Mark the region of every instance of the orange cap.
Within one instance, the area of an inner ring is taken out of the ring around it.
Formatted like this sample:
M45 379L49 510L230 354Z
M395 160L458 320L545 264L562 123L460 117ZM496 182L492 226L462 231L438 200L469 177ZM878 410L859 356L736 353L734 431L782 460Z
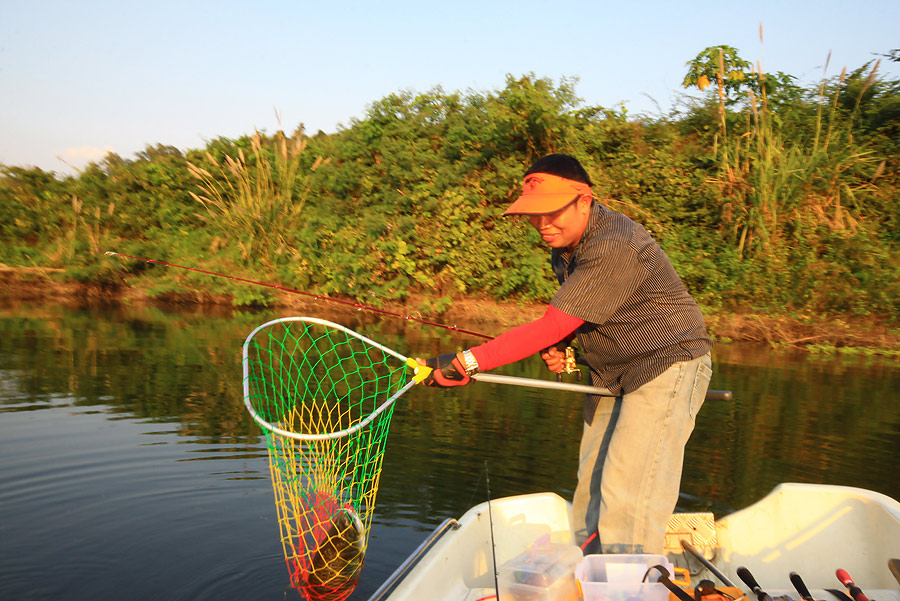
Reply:
M592 195L590 186L584 183L550 174L544 173L531 173L524 178L522 195L505 211L503 215L515 215L519 214L538 215L553 213L563 208L583 195Z

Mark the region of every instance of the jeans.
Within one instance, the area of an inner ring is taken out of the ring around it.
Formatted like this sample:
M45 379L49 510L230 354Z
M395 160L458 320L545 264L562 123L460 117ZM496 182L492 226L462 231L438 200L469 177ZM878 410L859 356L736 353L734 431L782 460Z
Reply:
M581 545L594 534L598 533L584 549L584 553L663 553L666 525L678 499L685 446L693 430L696 416L704 400L712 372L710 354L697 359L674 364L659 376L632 392L616 398L601 397L590 424L585 423L581 444L577 486L573 501L573 524L577 543Z

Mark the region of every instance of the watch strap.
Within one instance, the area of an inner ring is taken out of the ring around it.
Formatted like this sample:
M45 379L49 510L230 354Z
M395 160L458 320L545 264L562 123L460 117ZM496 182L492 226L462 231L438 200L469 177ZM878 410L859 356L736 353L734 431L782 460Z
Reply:
M462 352L462 362L466 375L470 377L480 372L477 360L472 352L467 349Z

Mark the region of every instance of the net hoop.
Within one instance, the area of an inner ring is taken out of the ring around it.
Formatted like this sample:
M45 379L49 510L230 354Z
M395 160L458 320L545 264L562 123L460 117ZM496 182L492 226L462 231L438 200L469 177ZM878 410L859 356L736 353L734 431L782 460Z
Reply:
M263 428L277 435L303 441L317 441L337 439L351 435L366 427L376 418L387 409L403 394L416 384L416 380L411 380L387 399L360 422L349 428L329 433L315 434L299 433L282 429L270 423L261 417L252 405L251 400L249 367L250 363L249 350L251 342L257 333L278 323L300 322L313 323L338 330L399 359L405 363L409 361L407 357L343 326L323 319L308 317L286 317L269 321L255 328L246 338L242 348L243 393L245 406L253 419Z

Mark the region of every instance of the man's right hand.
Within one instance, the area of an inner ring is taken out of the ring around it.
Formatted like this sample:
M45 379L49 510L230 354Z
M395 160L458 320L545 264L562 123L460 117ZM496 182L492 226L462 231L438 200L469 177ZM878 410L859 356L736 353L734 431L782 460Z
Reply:
M550 371L556 373L561 373L565 368L566 364L565 343L561 343L547 348L540 352L540 356L547 366Z
M448 353L424 360L420 358L416 358L417 362L433 369L425 379L421 382L426 386L434 386L443 388L459 386L463 386L469 384L472 380L465 372L461 362L457 355L452 353Z

